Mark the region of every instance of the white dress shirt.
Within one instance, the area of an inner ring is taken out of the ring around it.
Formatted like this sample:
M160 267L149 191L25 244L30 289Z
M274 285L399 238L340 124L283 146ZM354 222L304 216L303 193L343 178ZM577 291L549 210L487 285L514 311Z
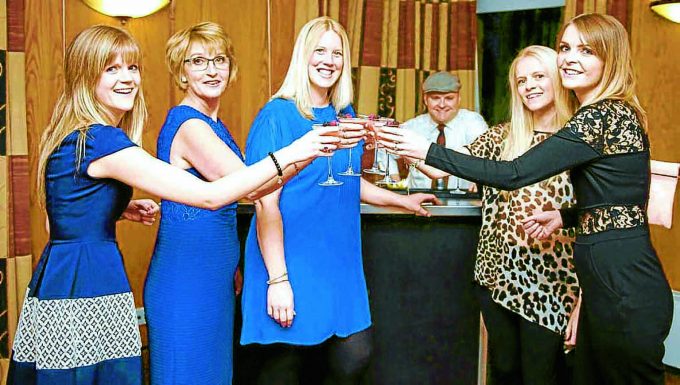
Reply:
M471 143L479 136L487 130L488 126L483 117L476 112L460 108L455 117L447 123L444 132L447 148L456 149ZM419 134L431 142L436 143L439 133L438 124L433 121L428 112L406 121L403 125L404 129L412 130ZM431 179L417 169L410 168L409 183L410 188L428 189L431 188ZM452 176L448 176L448 189L455 189L459 178ZM396 161L391 156L390 165L390 174L396 174L397 166ZM468 189L471 183L461 178L459 188L464 190ZM384 153L379 154L379 160L384 165L384 158Z

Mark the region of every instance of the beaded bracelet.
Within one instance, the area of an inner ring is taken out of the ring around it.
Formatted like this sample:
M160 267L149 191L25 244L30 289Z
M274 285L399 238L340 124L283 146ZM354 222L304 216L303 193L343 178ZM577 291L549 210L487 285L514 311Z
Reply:
M283 172L276 158L272 152L269 152L268 154L272 160L275 166L277 171L278 179L277 181L280 186L283 182L282 176L283 178Z

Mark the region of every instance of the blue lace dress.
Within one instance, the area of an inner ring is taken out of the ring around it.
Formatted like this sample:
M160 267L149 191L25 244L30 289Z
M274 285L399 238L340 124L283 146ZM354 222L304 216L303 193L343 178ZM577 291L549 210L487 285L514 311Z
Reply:
M133 298L116 239L116 222L126 208L132 193L131 187L112 179L96 179L87 175L87 169L92 161L135 145L120 128L93 124L88 131L84 156L77 172L76 152L77 132L70 134L49 158L46 170L46 207L50 223L50 237L31 279L24 301L14 342L12 359L7 383L19 385L111 385L138 385L142 384L141 345Z
M234 299L233 279L239 258L239 246L236 224L236 204L231 204L214 211L190 206L172 201L163 200L161 207L161 221L154 252L145 284L144 301L148 326L151 361L151 380L153 384L205 384L216 385L231 384ZM159 159L169 163L171 145L180 126L189 119L198 119L208 123L217 136L223 141L240 157L240 150L225 126L219 120L215 122L211 118L188 106L176 106L170 110L158 138L157 155ZM193 167L186 171L205 180Z

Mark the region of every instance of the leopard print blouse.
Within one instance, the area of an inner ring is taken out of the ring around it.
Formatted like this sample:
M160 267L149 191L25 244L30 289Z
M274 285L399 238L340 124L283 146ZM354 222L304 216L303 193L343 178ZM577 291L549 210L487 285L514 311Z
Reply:
M572 262L574 234L574 229L562 230L543 241L535 240L527 236L520 222L539 207L545 211L574 205L573 188L566 172L532 185L510 192L483 186L482 222L475 266L475 281L490 289L494 301L529 320L558 333L563 334L579 291L578 283ZM509 123L494 126L467 147L472 155L494 160L500 160L504 141L509 131ZM550 134L536 132L532 141L532 147L548 138Z

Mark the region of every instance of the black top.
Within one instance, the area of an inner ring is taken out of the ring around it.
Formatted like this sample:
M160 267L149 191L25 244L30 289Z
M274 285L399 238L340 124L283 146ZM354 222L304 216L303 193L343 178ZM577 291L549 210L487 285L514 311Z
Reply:
M648 196L649 176L649 140L633 108L625 102L607 99L581 108L560 131L512 161L493 161L466 155L432 144L425 160L426 164L476 182L506 190L513 190L542 180L566 170L570 170L577 202L575 215L564 214L565 225L576 225L578 234L589 234L614 229L637 227L646 224L645 208ZM570 223L573 219L577 219L576 223Z

